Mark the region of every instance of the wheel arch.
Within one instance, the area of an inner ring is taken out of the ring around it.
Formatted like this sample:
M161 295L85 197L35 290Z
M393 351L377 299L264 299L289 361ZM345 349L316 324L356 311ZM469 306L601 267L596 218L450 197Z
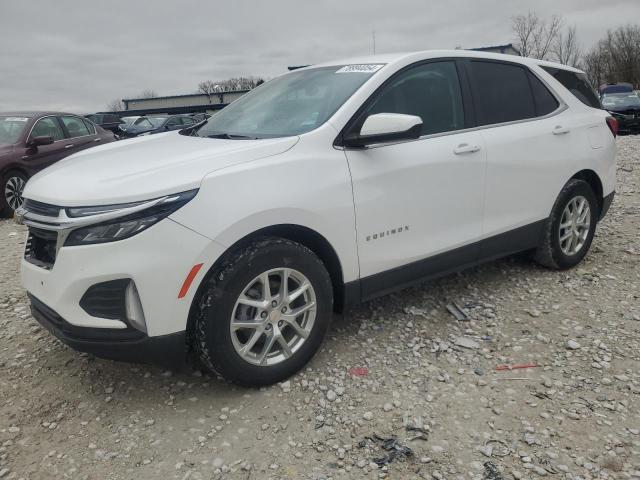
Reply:
M598 217L601 212L603 207L604 195L603 188L603 184L598 174L594 170L588 169L584 169L574 174L569 180L574 179L582 180L589 184L593 191L596 196L598 203Z
M248 234L230 246L213 264L202 279L192 300L187 321L187 332L191 331L193 325L194 309L208 278L232 254L244 248L254 240L261 237L278 237L293 241L305 246L315 253L325 266L331 279L334 299L334 311L339 313L344 311L347 301L342 265L335 249L325 237L311 228L295 224L279 224L261 228Z

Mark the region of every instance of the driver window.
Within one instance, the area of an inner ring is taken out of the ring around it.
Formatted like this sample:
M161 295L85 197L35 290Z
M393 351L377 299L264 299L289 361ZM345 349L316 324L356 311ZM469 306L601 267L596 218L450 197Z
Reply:
M393 79L373 101L366 111L365 117L376 113L395 113L419 116L423 122L421 135L427 135L464 129L464 114L461 91L455 63L451 60L424 64L409 69L401 73Z
M37 121L33 128L31 133L31 137L44 136L48 136L52 137L54 141L56 141L64 139L64 134L56 118L54 117L46 117Z

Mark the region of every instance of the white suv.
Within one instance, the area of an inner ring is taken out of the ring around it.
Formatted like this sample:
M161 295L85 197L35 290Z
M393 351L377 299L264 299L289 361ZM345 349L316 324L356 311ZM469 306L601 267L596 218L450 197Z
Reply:
M542 265L560 269L575 266L589 250L598 220L606 213L614 195L616 122L604 111L582 72L572 68L531 59L458 50L375 56L318 65L287 73L260 86L202 124L184 130L109 144L78 153L33 177L24 190L25 204L16 216L30 228L22 268L22 281L31 299L34 317L68 345L103 357L170 363L194 353L210 370L245 385L270 384L290 376L306 364L320 346L334 311L405 286L516 252L531 250Z

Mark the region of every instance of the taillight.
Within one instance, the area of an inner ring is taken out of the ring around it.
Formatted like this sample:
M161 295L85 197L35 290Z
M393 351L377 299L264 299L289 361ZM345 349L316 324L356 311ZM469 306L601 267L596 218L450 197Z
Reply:
M619 128L619 124L617 120L614 117L610 116L606 118L606 122L614 137L617 137Z

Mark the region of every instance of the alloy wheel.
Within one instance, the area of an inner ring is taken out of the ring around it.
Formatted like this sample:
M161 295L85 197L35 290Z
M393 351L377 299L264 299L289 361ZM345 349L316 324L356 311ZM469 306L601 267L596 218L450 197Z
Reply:
M271 366L285 361L299 350L311 333L316 317L316 297L314 289L307 277L300 272L290 268L277 268L264 272L253 279L242 291L236 302L231 316L230 329L233 346L242 359L254 365Z
M588 200L583 196L575 196L568 203L563 212L559 227L559 241L561 250L564 254L569 256L577 254L585 244L588 237L591 223L591 214Z
M5 184L4 194L7 203L12 210L17 210L23 203L23 199L22 195L26 182L27 181L18 176L13 176L8 178Z

